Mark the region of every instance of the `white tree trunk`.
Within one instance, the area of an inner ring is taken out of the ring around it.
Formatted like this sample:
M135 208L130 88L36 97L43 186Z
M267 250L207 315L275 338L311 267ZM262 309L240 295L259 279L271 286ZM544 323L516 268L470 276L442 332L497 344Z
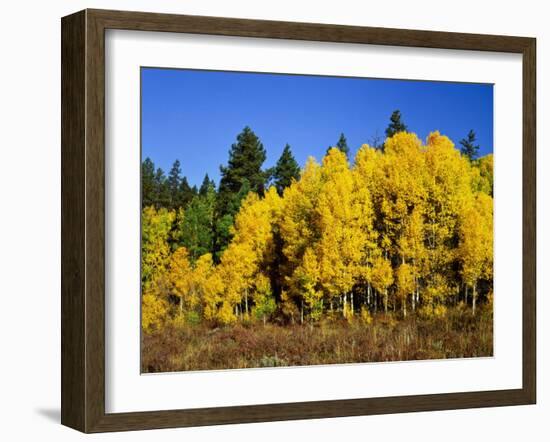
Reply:
M344 294L343 303L343 315L345 319L347 316L347 293Z
M472 314L475 315L476 311L476 287L477 283L474 283L473 287L472 298Z

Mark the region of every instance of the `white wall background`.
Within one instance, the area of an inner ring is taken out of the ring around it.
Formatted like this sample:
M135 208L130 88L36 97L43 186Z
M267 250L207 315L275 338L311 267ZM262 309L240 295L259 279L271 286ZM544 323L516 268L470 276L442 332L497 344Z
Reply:
M241 0L131 1L107 0L53 0L46 2L21 0L5 3L2 9L0 87L0 345L0 435L3 440L24 440L38 437L58 441L83 440L85 436L59 425L60 387L60 17L87 7L265 19L533 36L538 38L538 239L538 319L538 352L539 358L538 405L532 406L271 423L110 434L91 436L96 440L209 440L213 439L278 441L286 439L331 440L342 437L378 440L436 441L493 440L549 440L550 386L547 375L550 369L550 327L544 316L549 304L544 295L550 288L550 281L544 270L550 251L549 235L543 227L550 217L550 201L542 201L550 179L542 173L550 168L550 157L542 147L550 144L550 130L544 125L550 118L550 85L543 80L550 77L550 35L544 1L526 0L521 2L464 0L444 4L440 1L398 0L367 3L349 0L334 2L283 0L267 2Z

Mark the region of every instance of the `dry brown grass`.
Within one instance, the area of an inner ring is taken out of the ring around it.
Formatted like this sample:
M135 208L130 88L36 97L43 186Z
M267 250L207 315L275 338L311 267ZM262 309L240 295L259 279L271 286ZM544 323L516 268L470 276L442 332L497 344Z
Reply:
M327 320L312 324L283 326L257 323L243 323L221 328L211 328L206 325L184 326L169 326L161 331L151 334L142 334L142 372L156 372L309 365L456 358L493 356L493 341L492 312L489 308L481 309L475 317L464 307L456 307L449 310L444 317L427 319L411 316L406 319L396 319L391 315L380 314L374 317L372 323L366 324L359 319L350 322L339 320Z

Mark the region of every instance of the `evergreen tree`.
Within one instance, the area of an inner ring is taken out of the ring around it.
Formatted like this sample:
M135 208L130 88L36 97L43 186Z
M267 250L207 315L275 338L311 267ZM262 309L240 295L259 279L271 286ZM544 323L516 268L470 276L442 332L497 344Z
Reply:
M471 129L468 134L466 138L460 140L460 144L462 145L461 152L466 157L471 161L475 160L478 154L479 146L475 144L476 138L475 132Z
M153 163L150 158L146 158L142 163L141 174L142 196L142 207L148 207L152 205L156 205L155 194L155 167Z
M230 225L228 215L232 218L238 210L242 199L250 191L263 195L269 172L262 170L262 166L266 158L266 152L258 137L247 125L237 137L237 142L232 145L229 154L228 166L220 166L221 177L218 194L216 213L217 222L215 251L217 257L224 250L228 243Z
M394 110L390 118L390 123L385 132L388 139L397 133L407 131L407 127L402 120L401 112L398 110Z
M200 196L206 196L210 190L211 189L215 191L215 185L214 181L210 179L207 173L206 173L198 192Z
M262 195L264 190L266 179L266 173L262 170L262 166L266 158L266 152L261 142L254 132L247 125L237 137L237 142L232 145L229 154L229 158L227 166L220 166L221 176L219 190L218 209L221 214L227 213L228 207L231 203L232 196L239 192L245 179L247 180L251 191L255 192Z
M155 205L157 209L162 207L166 208L169 207L171 198L170 194L170 190L164 172L161 168L157 168L154 179L154 185Z
M180 178L181 171L180 162L176 159L169 173L167 180L167 184L170 194L170 207L173 209L181 206L182 204L180 190L181 176Z
M344 134L342 133L341 132L340 137L336 145L337 148L341 151L347 156L348 156L349 152L349 147L348 147L346 138Z
M178 195L179 201L179 207L184 207L188 205L197 193L196 188L197 187L191 188L185 176L180 180L179 187Z
M336 147L341 151L346 154L346 158L347 157L349 153L349 149L345 135L341 133L338 141L336 145L337 146L329 146L326 152L327 154L332 147Z
M290 146L287 143L282 153L275 166L273 173L274 184L280 196L283 194L283 190L291 184L293 179L298 181L300 174L300 170L299 166L291 152Z

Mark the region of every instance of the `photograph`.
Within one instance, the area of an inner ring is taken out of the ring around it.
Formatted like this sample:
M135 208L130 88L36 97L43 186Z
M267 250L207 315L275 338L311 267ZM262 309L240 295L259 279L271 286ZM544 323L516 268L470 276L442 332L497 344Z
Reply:
M288 367L493 357L493 187L494 111L494 84L276 73L140 67L141 104L141 214L141 263L141 373Z

